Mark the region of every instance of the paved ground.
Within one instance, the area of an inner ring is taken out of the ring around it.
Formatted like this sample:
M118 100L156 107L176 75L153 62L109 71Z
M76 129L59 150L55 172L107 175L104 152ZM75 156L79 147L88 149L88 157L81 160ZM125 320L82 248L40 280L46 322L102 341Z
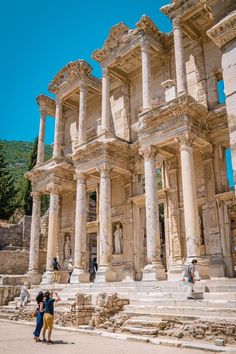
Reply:
M39 343L35 343L32 338L33 327L29 326L6 322L0 322L0 354L41 354L46 353L55 354L91 354L161 354L205 354L208 352L194 349L182 349L174 347L166 347L145 343L133 342L90 335L64 331L54 329L52 338L55 344L50 345Z

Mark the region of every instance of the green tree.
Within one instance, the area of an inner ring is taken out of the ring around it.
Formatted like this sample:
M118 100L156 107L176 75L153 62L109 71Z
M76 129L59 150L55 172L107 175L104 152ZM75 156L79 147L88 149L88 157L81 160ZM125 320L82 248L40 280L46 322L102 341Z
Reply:
M16 208L16 191L14 185L14 181L7 164L5 161L4 157L2 144L0 142L0 219L2 219L7 220L14 212Z
M31 195L32 189L31 182L27 179L25 182L23 196L23 208L25 215L32 215L32 199ZM39 137L36 137L34 141L31 153L29 158L28 167L28 171L32 170L35 165L36 165L37 159L38 138Z

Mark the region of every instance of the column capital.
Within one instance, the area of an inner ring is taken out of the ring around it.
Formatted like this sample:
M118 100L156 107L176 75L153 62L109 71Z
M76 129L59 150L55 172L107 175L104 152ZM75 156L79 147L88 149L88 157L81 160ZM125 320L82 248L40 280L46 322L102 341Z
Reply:
M139 149L139 154L143 156L145 160L146 159L150 159L154 161L155 161L156 155L158 151L159 150L152 145L148 145L150 146L143 147Z
M79 85L80 91L86 92L87 90L88 85L87 84L86 80L81 80Z
M102 77L105 78L109 78L109 69L106 67L102 67Z
M56 183L50 182L47 186L46 190L51 194L54 194L59 195L62 191L62 186L58 185L54 184Z
M84 171L76 169L75 177L78 183L82 184L86 184L87 175Z
M39 110L40 108L40 118L44 120L45 120L47 115L47 111L45 107L46 106L41 106L41 104Z
M38 200L40 201L41 193L37 191L32 191L30 194L33 199Z
M146 37L142 37L140 43L141 52L149 52L150 50L150 44Z
M176 17L172 20L173 28L174 29L178 29L176 28L181 29L181 18L182 17L178 16Z
M182 135L181 135L176 138L175 137L175 141L179 144L181 150L182 149L183 149L187 147L191 148L193 147L193 143L195 139L191 134L187 133L186 133Z
M101 178L109 178L110 176L110 174L112 170L113 169L111 165L107 163L105 163L101 164L101 165L97 167L97 171L101 173L100 174Z
M56 104L57 107L62 108L62 99L60 97L56 96L55 100Z

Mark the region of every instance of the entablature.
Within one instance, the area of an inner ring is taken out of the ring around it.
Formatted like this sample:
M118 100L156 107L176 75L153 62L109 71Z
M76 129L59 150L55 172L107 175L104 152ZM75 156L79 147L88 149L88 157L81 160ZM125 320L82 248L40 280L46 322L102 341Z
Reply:
M42 94L38 96L36 100L40 107L40 110L44 110L48 113L46 114L49 115L53 117L55 116L55 112L56 106L55 100L51 98L50 97L43 94Z

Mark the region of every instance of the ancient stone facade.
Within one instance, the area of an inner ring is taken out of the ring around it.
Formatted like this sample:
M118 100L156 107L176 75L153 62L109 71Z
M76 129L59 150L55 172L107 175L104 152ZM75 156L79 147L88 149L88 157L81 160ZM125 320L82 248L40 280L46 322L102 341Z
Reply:
M181 277L183 269L193 258L197 258L201 277L234 277L236 246L234 220L235 193L228 187L225 151L231 147L235 171L236 71L236 42L235 1L204 0L176 0L160 9L173 21L173 32L163 34L149 17L143 15L134 29L129 29L123 22L112 27L103 47L93 52L93 58L101 64L102 80L92 75L92 68L85 60L78 60L63 67L49 85L49 91L55 95L55 100L41 94L37 99L40 110L40 121L37 165L26 175L32 181L33 195L33 214L31 232L29 275L38 279L40 193L50 194L46 271L43 275L43 283L51 283L53 279L52 258L57 256L62 267L66 271L69 258L73 259L75 266L70 283L89 282L89 259L96 257L98 262L98 271L95 281L102 282L138 280L177 279ZM44 162L44 151L45 119L47 115L55 117L55 133L53 155L49 161ZM220 104L216 85L223 77L225 85L226 103ZM90 202L93 198L93 218L91 218ZM157 181L158 170L162 181Z

